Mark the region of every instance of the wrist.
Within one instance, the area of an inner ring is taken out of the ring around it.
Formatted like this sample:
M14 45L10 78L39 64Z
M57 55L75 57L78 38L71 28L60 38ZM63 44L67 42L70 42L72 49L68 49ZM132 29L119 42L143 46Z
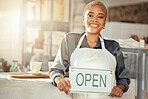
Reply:
M62 77L58 76L55 78L55 83L58 84L58 82L62 79L64 79Z
M116 85L123 91L125 90L125 86L122 84L118 84L120 85Z

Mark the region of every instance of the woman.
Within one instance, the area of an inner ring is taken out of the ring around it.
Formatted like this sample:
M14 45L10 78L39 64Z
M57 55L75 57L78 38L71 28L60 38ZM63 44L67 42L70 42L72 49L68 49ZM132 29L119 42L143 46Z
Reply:
M110 94L110 96L97 94L86 94L74 94L75 97L83 98L87 98L90 99L91 97L94 99L96 98L101 99L101 97L105 97L105 99L112 97L121 97L123 94L123 92L127 92L130 81L126 76L126 70L124 65L123 56L120 50L120 47L118 43L112 40L106 40L101 37L100 32L105 27L107 15L107 10L105 6L101 2L97 1L92 1L86 5L83 14L83 23L85 27L86 31L86 33L80 34L76 34L72 33L66 34L62 42L58 53L50 72L50 76L53 82L53 84L57 86L60 91L64 91L66 94L70 94L70 91L69 91L71 87L70 82L67 78L64 78L64 76L68 71L70 66L86 68L106 69L115 71L116 82L116 86L114 86ZM94 67L89 67L92 66Z

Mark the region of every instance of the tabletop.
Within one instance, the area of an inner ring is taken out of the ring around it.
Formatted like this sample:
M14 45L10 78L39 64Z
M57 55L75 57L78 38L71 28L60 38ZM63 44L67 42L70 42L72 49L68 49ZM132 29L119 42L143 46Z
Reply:
M67 95L63 92L60 92L57 87L56 87L51 84L51 80L48 78L12 78L8 75L13 73L9 72L7 73L2 72L4 73L0 73L0 99L76 99L74 95L73 94ZM122 99L134 99L135 95L133 90L135 90L135 80L132 80L130 86L130 87L127 93L125 93L122 97ZM115 98L111 98L113 99L117 99L116 96Z
M67 95L63 92L60 92L57 87L53 86L51 83L51 82L49 78L24 78L26 79L18 78L13 78L9 77L9 74L11 73L0 73L0 99L72 99L72 96L71 95Z

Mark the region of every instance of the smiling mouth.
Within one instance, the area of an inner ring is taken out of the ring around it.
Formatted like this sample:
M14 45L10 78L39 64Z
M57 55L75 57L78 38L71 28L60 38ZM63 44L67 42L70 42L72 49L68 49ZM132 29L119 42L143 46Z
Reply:
M96 28L100 25L94 24L90 24L91 27Z

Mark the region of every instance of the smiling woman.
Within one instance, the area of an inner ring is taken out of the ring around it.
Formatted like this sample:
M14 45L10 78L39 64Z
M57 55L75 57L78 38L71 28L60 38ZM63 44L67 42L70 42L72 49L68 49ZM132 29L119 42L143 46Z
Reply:
M108 70L112 72L113 72L114 76L113 76L112 80L106 81L107 82L112 82L112 89L109 96L107 94L103 94L79 93L73 93L74 97L72 98L77 99L83 98L86 99L109 99L113 97L121 97L123 94L123 92L127 92L130 81L126 76L126 70L124 64L123 56L119 45L116 41L111 40L107 40L101 37L100 35L100 31L105 27L107 15L107 11L105 5L100 2L96 0L89 3L85 6L83 16L83 23L85 27L85 33L79 34L69 33L65 35L60 47L59 52L57 55L53 65L50 71L50 76L54 85L56 85L60 91L64 91L66 94L70 94L70 89L73 82L72 82L74 78L70 78L71 82L65 78L64 79L64 75L68 72L69 72L69 67L76 68L89 69L93 69ZM90 75L87 75L84 77L89 78L85 81L90 81ZM100 81L99 78L103 76L95 77L95 81ZM77 77L81 77L85 75L85 74L82 73L82 74ZM101 78L101 81L105 81L104 78ZM115 77L116 79L116 85L115 82ZM101 74L99 73L99 75L103 75ZM85 86L83 86L84 88L85 90ZM70 71L72 71L71 68Z
M92 7L88 8L88 9L85 13L83 17L83 22L85 26L86 30L86 36L87 34L86 38L88 41L88 43L91 48L95 47L95 44L96 46L98 39L99 34L100 36L100 31L101 31L104 26L105 28L106 19L106 15L104 11L102 10L101 6L97 5L93 5ZM90 35L92 36L87 36Z

